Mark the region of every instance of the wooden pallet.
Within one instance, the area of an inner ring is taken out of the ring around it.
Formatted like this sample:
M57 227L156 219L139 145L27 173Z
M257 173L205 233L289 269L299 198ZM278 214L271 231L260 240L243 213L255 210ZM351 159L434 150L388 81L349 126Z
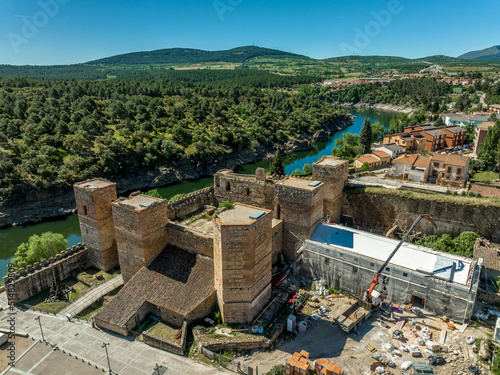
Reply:
M364 347L369 351L372 352L372 353L377 351L377 350L373 344L369 343Z
M405 318L402 318L396 323L396 327L394 327L398 330L402 330L404 325L405 325L406 321L406 319Z

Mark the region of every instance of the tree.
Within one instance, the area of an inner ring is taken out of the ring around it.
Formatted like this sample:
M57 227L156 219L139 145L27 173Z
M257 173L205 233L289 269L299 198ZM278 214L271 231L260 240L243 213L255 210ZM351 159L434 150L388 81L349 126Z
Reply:
M285 175L285 169L282 158L279 151L278 151L272 162L271 167L271 175L281 175L279 176Z
M60 253L66 249L67 242L64 236L61 234L49 232L45 232L40 235L33 235L29 237L28 242L21 244L14 255L12 263L17 269L26 267L26 266L31 265L44 259L48 260L50 258Z
M363 122L363 125L360 134L360 143L363 147L363 153L367 154L371 152L371 146L373 139L373 135L371 126L371 122L369 118L365 118Z
M442 117L440 116L434 123L433 125L436 127L441 127L445 126L445 123Z
M335 147L332 151L332 155L336 156L345 160L349 160L351 162L363 152L362 148L364 148L360 144L358 135L349 133L344 133L341 138L336 139L335 143Z
M362 170L365 171L369 170L370 168L369 164L366 162L364 162L361 167Z
M312 168L311 164L307 163L305 165L304 163L303 170L304 174L312 174L313 169Z
M372 131L373 141L377 141L383 137L386 133L384 126L380 123L380 121L375 122L377 123L372 124Z
M490 127L484 140L478 151L478 155L479 159L483 160L486 164L490 165L494 165L498 163L499 156L500 130L500 121L497 121L494 126Z
M152 189L142 194L149 196L157 198L163 198L160 193L159 193L157 189Z

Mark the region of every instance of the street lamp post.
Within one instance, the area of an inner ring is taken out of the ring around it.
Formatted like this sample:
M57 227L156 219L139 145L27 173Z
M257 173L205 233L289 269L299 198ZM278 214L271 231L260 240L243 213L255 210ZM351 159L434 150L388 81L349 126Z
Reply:
M34 319L37 320L38 320L39 324L42 337L42 341L45 342L43 331L42 327L41 322L40 316L38 316Z
M107 346L111 344L108 343L104 343L100 346L105 349L108 365L109 370L109 374L112 374L112 370L111 370L109 357L107 349Z

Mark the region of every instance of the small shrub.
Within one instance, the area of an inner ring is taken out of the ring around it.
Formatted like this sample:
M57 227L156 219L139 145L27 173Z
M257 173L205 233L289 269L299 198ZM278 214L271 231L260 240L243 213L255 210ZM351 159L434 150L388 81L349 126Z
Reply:
M234 207L234 206L231 202L227 201L224 201L219 204L219 208L233 209Z

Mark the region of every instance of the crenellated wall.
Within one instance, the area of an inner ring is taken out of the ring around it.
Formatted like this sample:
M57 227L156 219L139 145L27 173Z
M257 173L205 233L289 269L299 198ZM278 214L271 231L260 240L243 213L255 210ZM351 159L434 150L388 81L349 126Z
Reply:
M10 276L6 276L2 279L6 287L9 303L17 303L25 300L52 286L53 283L62 281L69 277L74 270L79 269L88 269L91 265L89 251L84 245L80 243L47 260L43 260L34 264L26 267L26 269L21 268L18 273Z
M230 170L222 170L216 173L214 177L214 194L218 202L224 201L237 202L267 209L274 210L274 181L267 178L264 170L263 175L260 167L255 175L247 175L234 173Z
M168 201L167 210L167 215L169 220L173 220L190 214L197 211L202 208L206 205L210 205L215 203L214 194L214 187L208 187L203 189L190 193L180 198L173 201Z

